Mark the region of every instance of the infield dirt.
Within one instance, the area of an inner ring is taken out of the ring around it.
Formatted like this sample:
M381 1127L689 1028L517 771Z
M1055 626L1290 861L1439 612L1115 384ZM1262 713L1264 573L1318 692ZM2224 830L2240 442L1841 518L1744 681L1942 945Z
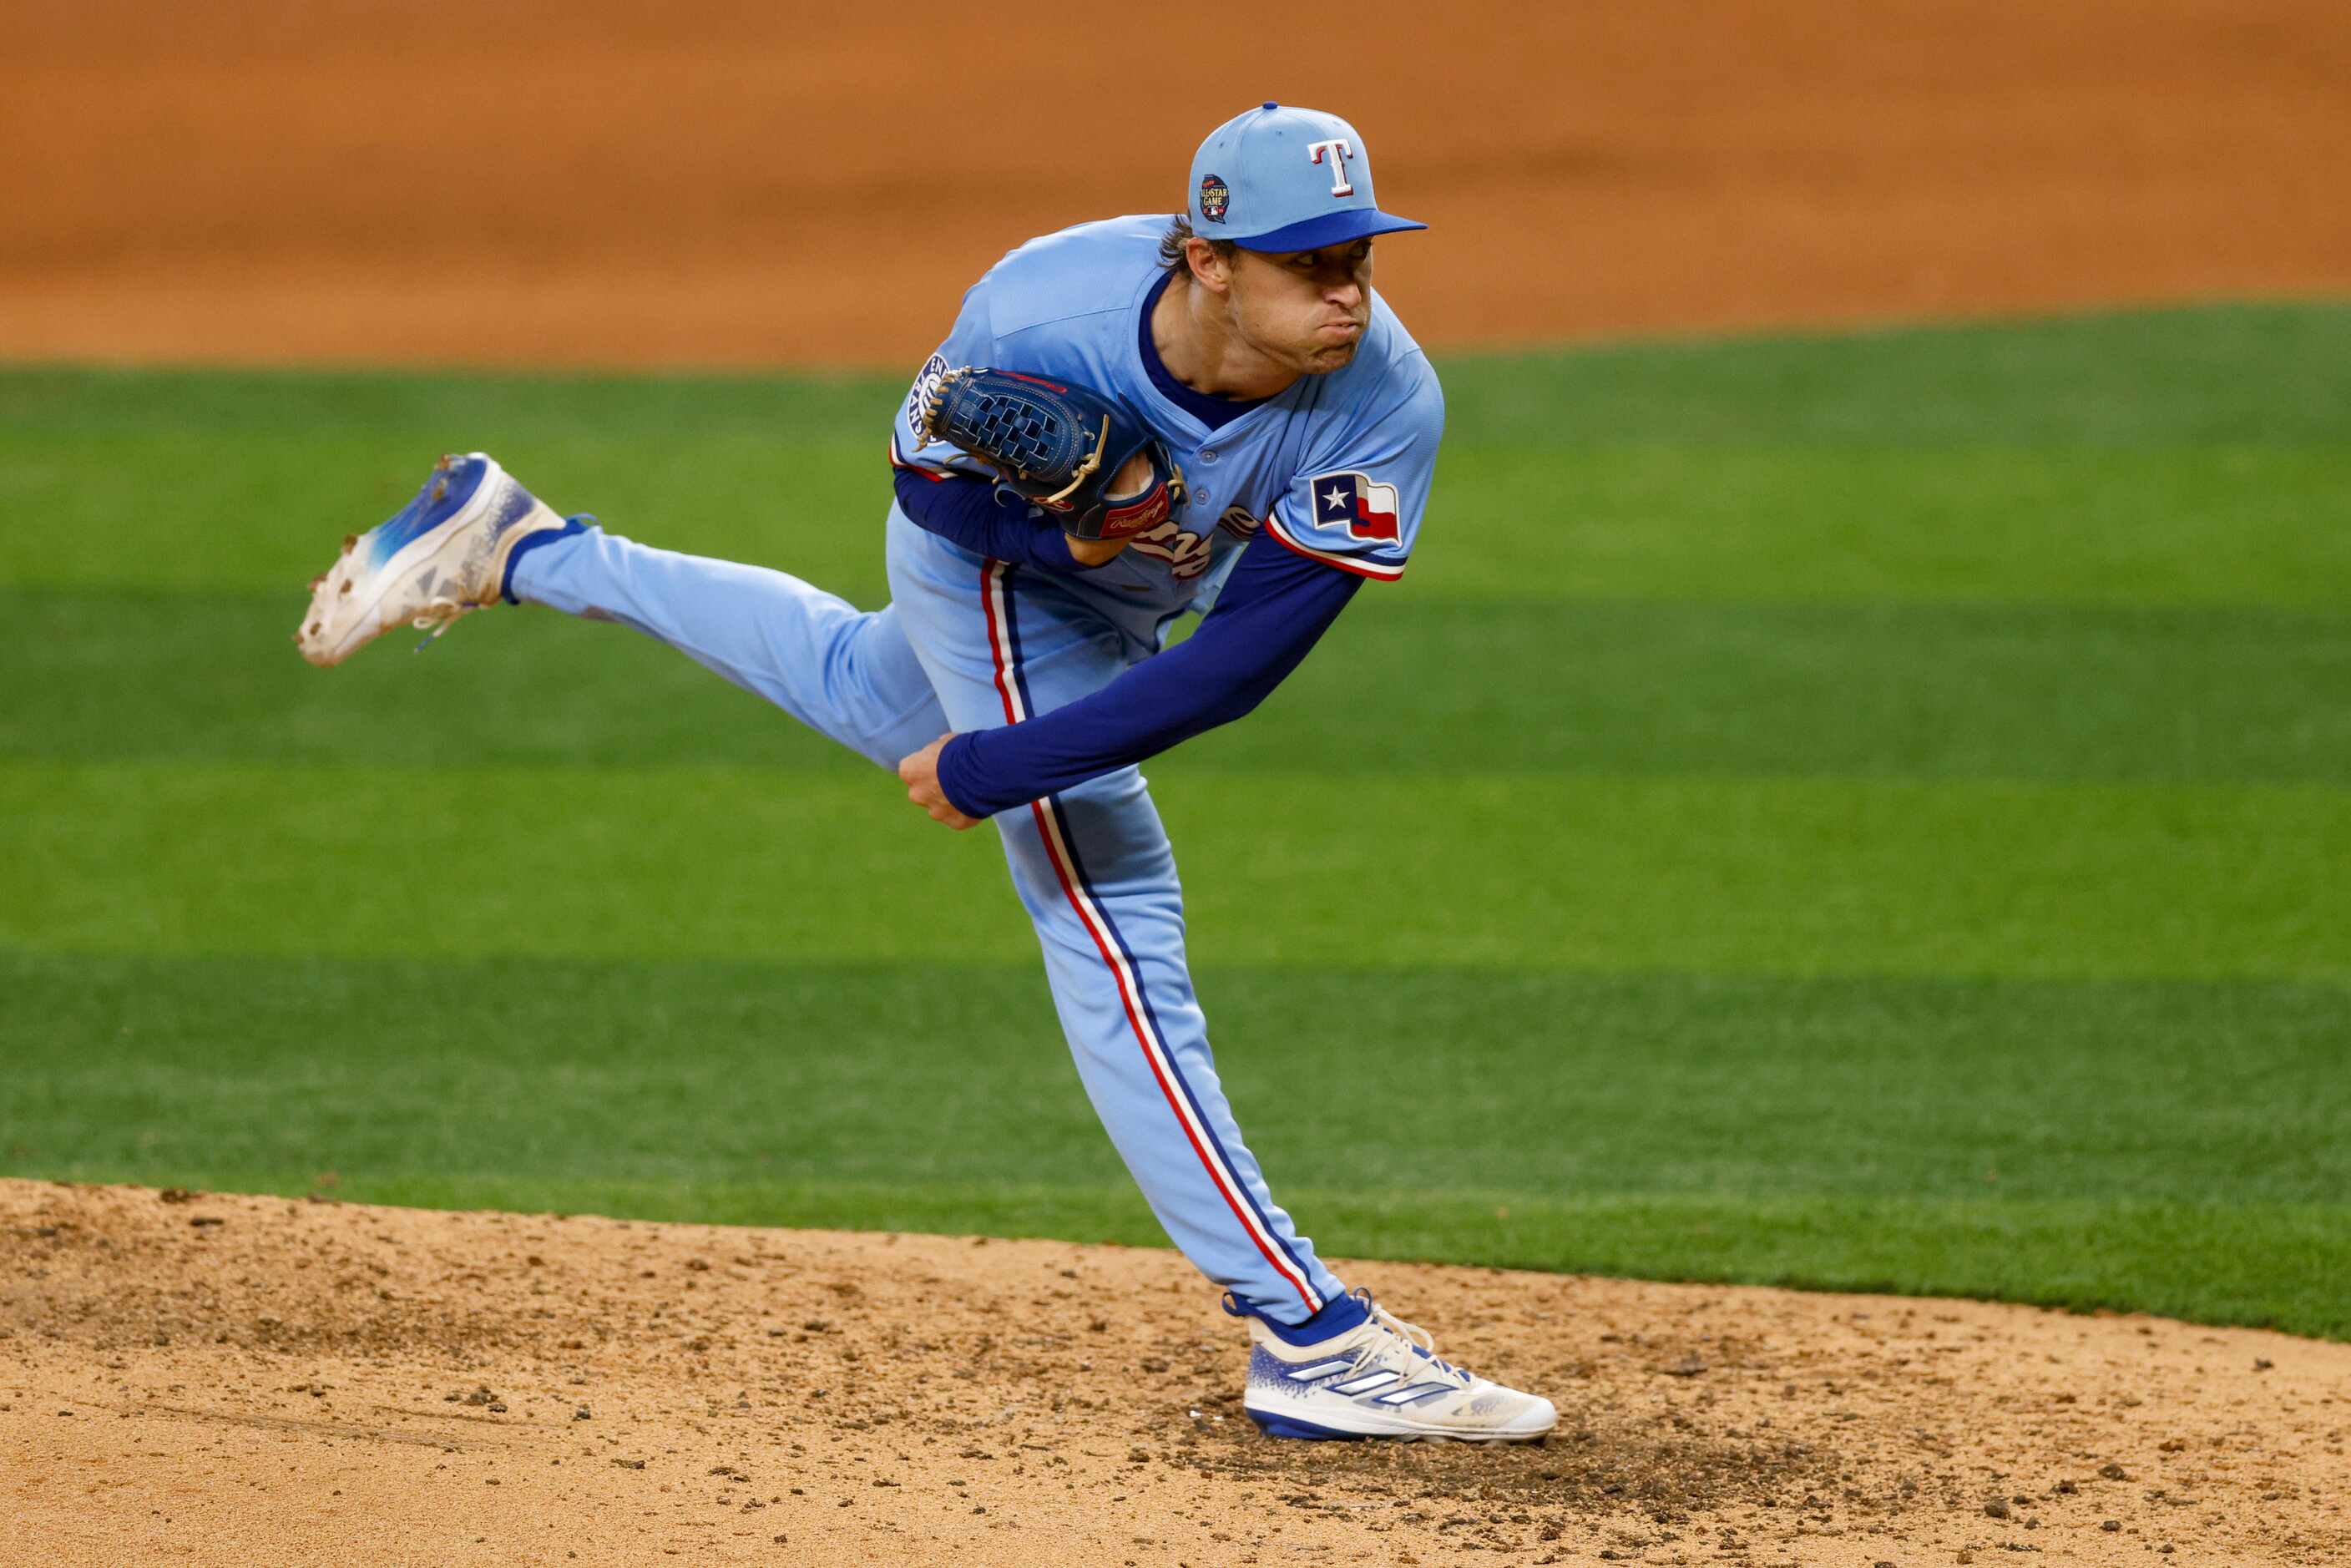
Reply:
M1345 1267L1474 1367L1553 1396L1563 1419L1540 1448L1304 1445L1257 1437L1238 1406L1246 1341L1183 1260L1166 1251L941 1237L851 1235L472 1213L0 1181L0 1443L12 1528L0 1560L49 1563L1708 1563L1843 1568L2007 1561L2295 1564L2351 1562L2345 1486L2351 1427L2351 1347L2135 1317L2084 1317L1989 1304L1657 1284L1386 1263Z

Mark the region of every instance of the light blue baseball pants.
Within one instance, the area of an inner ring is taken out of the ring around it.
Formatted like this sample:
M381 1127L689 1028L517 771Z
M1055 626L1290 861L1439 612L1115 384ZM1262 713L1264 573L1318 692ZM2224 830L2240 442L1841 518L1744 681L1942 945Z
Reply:
M1151 630L1092 601L1068 580L981 559L920 528L893 506L886 532L891 606L870 613L783 572L655 549L591 528L519 556L511 584L515 597L591 619L619 622L668 644L886 768L945 734L1016 722L1095 692L1152 647ZM1180 889L1170 844L1139 770L1131 767L996 818L1018 894L1035 925L1061 1023L1091 1102L1166 1233L1203 1273L1269 1319L1296 1324L1343 1291L1271 1197L1223 1095L1186 961Z

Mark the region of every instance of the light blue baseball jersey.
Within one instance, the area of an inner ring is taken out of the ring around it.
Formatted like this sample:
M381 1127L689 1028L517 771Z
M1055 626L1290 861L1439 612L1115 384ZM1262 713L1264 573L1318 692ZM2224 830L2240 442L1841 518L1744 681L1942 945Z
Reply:
M925 441L918 424L925 387L953 367L979 365L1074 381L1117 400L1169 446L1189 486L1186 505L1158 528L1135 538L1115 561L1071 580L1120 620L1207 609L1239 549L1262 529L1290 549L1371 580L1395 580L1408 562L1428 500L1445 412L1438 380L1419 347L1374 292L1370 324L1354 359L1337 371L1308 377L1214 430L1154 383L1138 336L1142 309L1162 276L1157 248L1169 219L1155 214L1084 224L1029 241L1009 253L967 291L950 336L927 362L897 415L892 454L911 465L976 474L985 469L950 444Z

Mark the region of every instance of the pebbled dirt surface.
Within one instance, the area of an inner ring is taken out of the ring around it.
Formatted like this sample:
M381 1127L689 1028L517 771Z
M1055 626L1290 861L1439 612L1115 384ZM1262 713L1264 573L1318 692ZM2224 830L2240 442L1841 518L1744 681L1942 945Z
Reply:
M1563 1423L1545 1446L1498 1448L1281 1444L1257 1437L1238 1407L1245 1341L1176 1254L1037 1242L678 1226L0 1181L0 1562L57 1564L852 1563L897 1564L1665 1563L1848 1567L2019 1561L2265 1564L2351 1563L2351 1347L2134 1317L2080 1317L1996 1305L1639 1283L1384 1263L1343 1270L1439 1333L1440 1349L1556 1399Z
M548 364L865 365L911 370L945 333L963 289L1006 247L1074 221L1179 205L1194 146L1215 123L1266 97L1324 107L1350 117L1372 146L1382 202L1435 226L1381 245L1381 285L1422 340L1437 346L2350 288L2351 9L2339 0L1672 0L1567 5L1363 0L1325 16L1160 5L1071 13L915 4L859 9L633 0L232 0L180 8L131 0L11 0L0 91L0 358Z

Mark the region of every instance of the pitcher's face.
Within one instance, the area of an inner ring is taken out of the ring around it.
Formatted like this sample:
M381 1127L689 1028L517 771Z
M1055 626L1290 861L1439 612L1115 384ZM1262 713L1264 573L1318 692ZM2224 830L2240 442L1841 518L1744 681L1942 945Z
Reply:
M1366 238L1314 250L1287 253L1234 252L1229 266L1229 298L1234 327L1242 339L1269 357L1304 374L1328 373L1350 363L1369 325L1373 243Z

